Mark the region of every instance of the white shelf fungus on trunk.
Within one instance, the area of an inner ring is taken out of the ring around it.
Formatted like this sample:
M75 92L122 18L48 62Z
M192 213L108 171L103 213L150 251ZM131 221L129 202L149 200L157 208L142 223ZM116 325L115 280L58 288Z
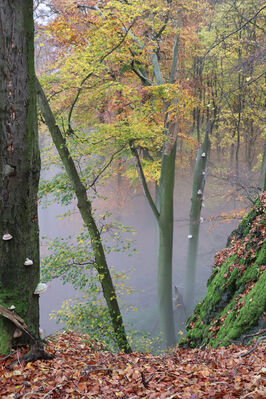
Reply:
M29 266L33 265L33 261L31 259L27 258L26 259L24 263L25 266Z
M34 294L39 295L43 293L47 290L48 286L47 284L43 283L39 283L36 288L34 292Z
M4 241L7 241L12 239L13 238L11 234L7 233L5 233L2 238Z

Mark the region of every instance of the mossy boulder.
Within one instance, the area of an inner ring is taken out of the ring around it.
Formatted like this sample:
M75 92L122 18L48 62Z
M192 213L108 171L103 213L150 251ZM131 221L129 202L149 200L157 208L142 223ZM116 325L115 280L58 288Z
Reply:
M251 210L229 237L227 247L216 254L213 272L207 283L208 289L207 294L203 301L196 306L193 315L188 319L186 328L187 332L186 336L180 341L179 345L185 347L226 346L234 342L240 341L243 336L265 328L266 294L266 247L265 238L266 228L265 217L266 191L259 197Z

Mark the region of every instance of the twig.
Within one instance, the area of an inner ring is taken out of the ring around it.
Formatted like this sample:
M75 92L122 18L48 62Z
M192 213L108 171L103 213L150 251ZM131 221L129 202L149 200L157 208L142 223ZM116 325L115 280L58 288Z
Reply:
M70 133L72 132L71 123L71 119L74 108L76 104L83 89L83 86L86 81L93 75L92 71L85 76L81 82L77 92L74 100L72 103L68 116L68 128ZM104 60L122 45L131 29L136 21L136 19L134 19L127 30L126 30L124 35L120 41L104 55L100 58L99 63L102 64Z
M52 392L59 388L62 388L63 385L61 384L59 384L57 385L44 395L43 399L47 398ZM66 382L65 383L66 385Z
M243 342L246 338L248 338L260 335L266 332L266 329L261 329L263 330L260 330L257 332L253 334L245 335L242 339Z
M128 144L126 144L121 147L123 148L121 148L114 153L112 155L109 160L103 168L99 171L98 175L97 175L89 186L91 188L92 188L100 177L111 164L117 154L121 153L123 150L127 145Z
M242 25L238 28L235 30L224 36L217 42L212 45L205 54L203 58L202 59L202 63L210 52L216 47L223 42L228 38L244 28L244 27L254 19L255 19L258 14L265 9L266 5L263 6L263 7L258 10L255 14Z
M8 358L15 353L11 351L10 352L7 356L3 357L0 358L0 361L4 360Z
M256 349L258 345L261 340L266 339L266 336L262 336L258 338L255 345L249 350L248 351L244 353L239 355L239 358L246 356L252 352L256 350L254 349Z
M101 370L102 371L107 371L109 375L111 372L112 374L112 369L100 366L101 365L91 365L89 366L85 369L84 370L82 373L82 375L87 375L92 372L95 371Z
M44 390L43 386L41 386L41 387L34 391L29 392L24 394L22 398L23 399L24 399L31 395L40 395L40 394L39 392Z
M144 374L141 370L140 375L141 373L141 378L143 385L146 389L150 389L149 388L148 384L150 380L151 380L155 373L153 373L147 378L145 378Z
M247 397L252 395L258 391L256 390L252 392L250 392L248 393L243 396L242 395L240 399L242 399L247 398Z

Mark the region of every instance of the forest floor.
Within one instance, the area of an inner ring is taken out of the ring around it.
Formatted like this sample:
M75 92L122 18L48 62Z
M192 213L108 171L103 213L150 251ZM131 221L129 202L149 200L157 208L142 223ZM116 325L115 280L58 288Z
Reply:
M0 399L40 399L103 398L110 399L114 398L131 399L144 398L151 399L155 398L166 399L198 399L202 398L215 399L230 399L234 398L249 399L259 399L266 398L266 368L265 361L266 355L265 346L259 344L257 348L248 353L248 347L232 345L226 348L208 349L183 349L177 348L164 355L158 356L141 353L133 353L129 355L121 353L111 353L103 350L101 344L90 341L87 336L69 332L57 334L47 342L46 351L54 355L53 360L37 361L28 364L18 359L23 355L23 350L18 350L5 359L0 358ZM8 367L15 360L19 361L12 368Z

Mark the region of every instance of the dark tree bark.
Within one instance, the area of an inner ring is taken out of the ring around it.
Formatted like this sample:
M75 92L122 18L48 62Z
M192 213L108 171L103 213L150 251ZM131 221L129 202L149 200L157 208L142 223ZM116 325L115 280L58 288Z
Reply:
M39 339L39 312L38 295L34 295L34 291L39 281L39 238L37 208L37 195L40 167L37 130L34 61L34 38L32 0L1 0L0 5L0 303L4 308L15 307L15 311L25 322L30 331ZM15 325L5 317L0 316L0 353L7 353L10 348ZM24 265L26 258L30 258L34 263L30 266Z

